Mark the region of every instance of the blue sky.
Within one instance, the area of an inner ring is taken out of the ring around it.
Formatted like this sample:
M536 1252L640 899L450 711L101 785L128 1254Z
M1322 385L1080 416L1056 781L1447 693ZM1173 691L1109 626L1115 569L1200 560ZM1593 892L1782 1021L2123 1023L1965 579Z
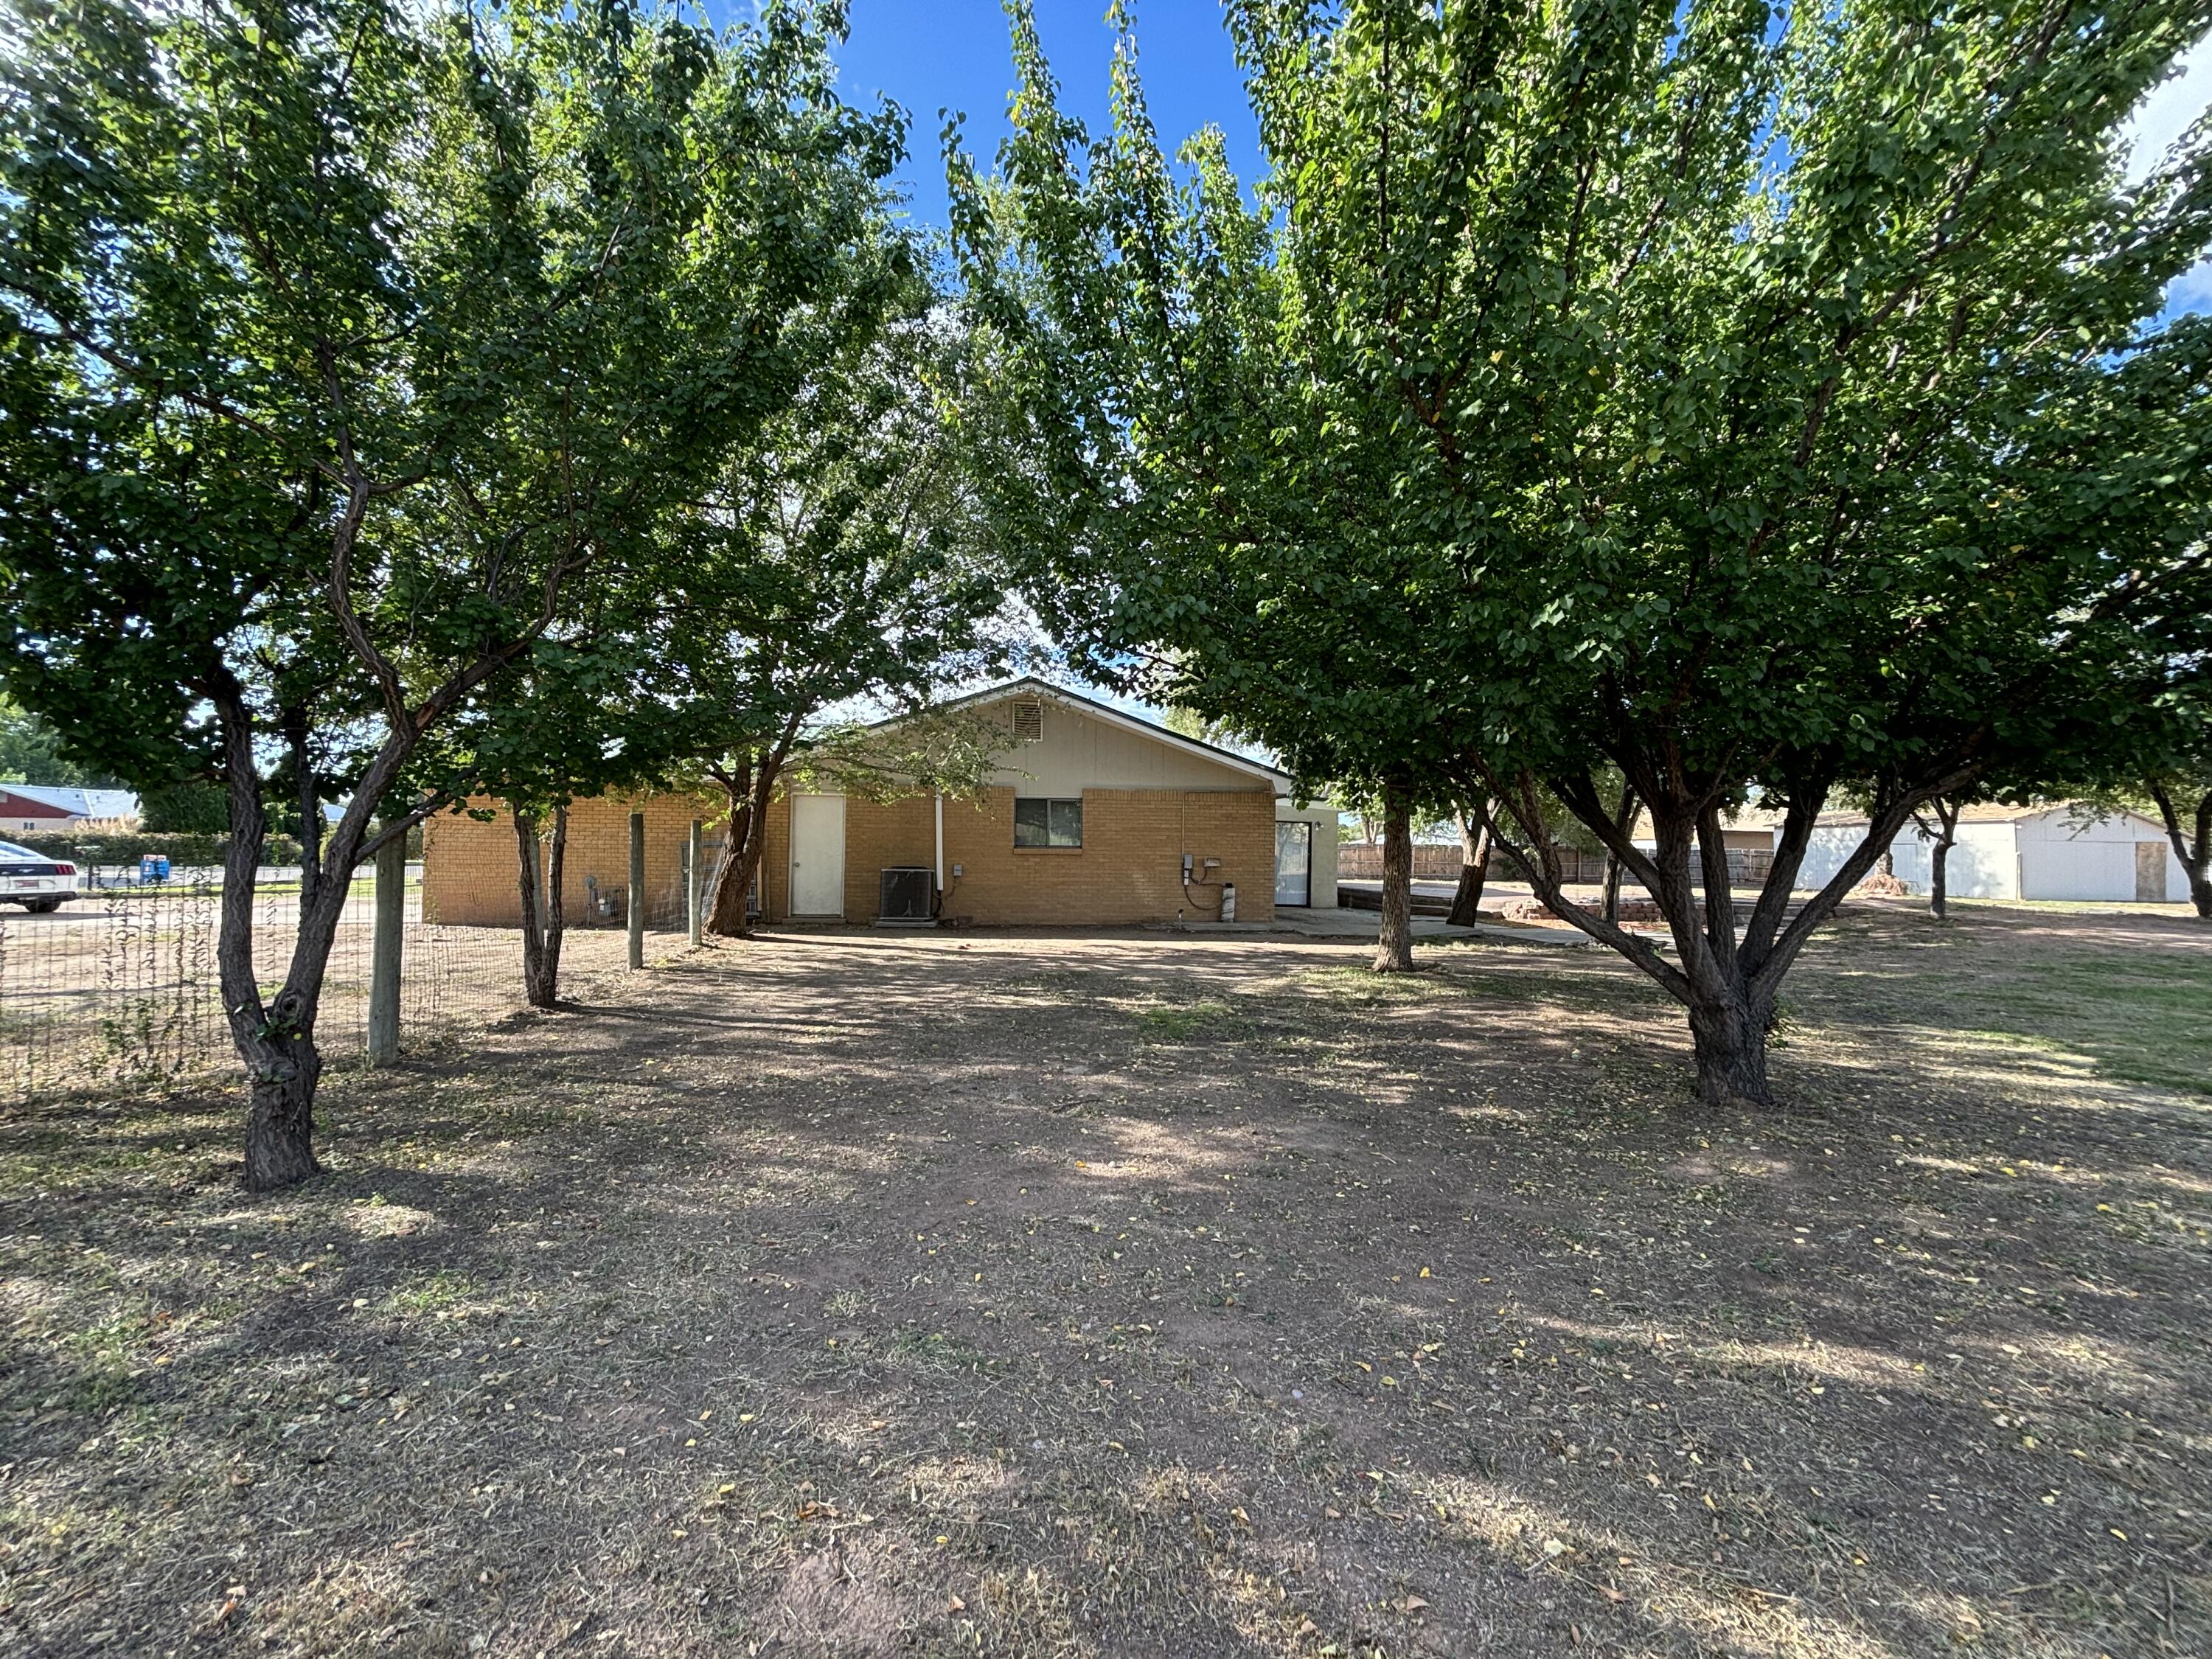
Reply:
M947 219L939 139L940 108L966 112L965 145L986 165L1007 130L1006 110L1012 75L1006 22L998 0L854 0L850 40L840 58L847 97L858 103L886 95L907 108L911 119L907 178L917 222L941 228ZM1136 7L1139 60L1148 103L1164 141L1172 147L1209 122L1221 126L1229 137L1232 161L1249 186L1261 169L1256 131L1218 7L1208 0L1156 0ZM1108 128L1107 91L1114 37L1103 21L1106 0L1037 0L1038 27L1066 109L1101 133Z
M903 173L916 222L940 228L947 218L939 145L940 108L966 113L965 145L987 163L1006 128L1007 93L1012 77L1006 21L998 0L851 0L851 38L840 55L845 94L857 103L887 95L906 108L911 118L909 155ZM1256 133L1218 6L1213 0L1140 0L1135 8L1142 76L1156 125L1170 147L1209 122L1223 127L1238 175L1249 186L1261 172ZM1037 23L1066 109L1103 131L1112 36L1103 20L1107 0L1036 0ZM2212 39L2190 53L2182 74L2154 93L2134 122L2134 167L2137 174L2212 101ZM2169 296L2173 310L2212 310L2212 260L2177 280ZM750 8L750 0L708 0L708 14L722 20Z
M2180 73L2153 91L2132 122L2133 147L2130 167L2130 177L2139 178L2147 173L2161 152L2212 104L2212 37L2206 38L2184 60ZM2167 295L2169 313L2212 311L2212 258L2206 259L2171 283Z

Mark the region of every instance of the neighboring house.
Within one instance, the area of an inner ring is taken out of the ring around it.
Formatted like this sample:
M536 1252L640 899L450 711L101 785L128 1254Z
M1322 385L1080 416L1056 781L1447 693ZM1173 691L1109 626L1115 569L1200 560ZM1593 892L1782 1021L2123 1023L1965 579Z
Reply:
M2142 902L2177 902L2187 898L2187 879L2159 823L2126 811L2086 822L2074 816L2069 802L2031 806L1977 804L1964 807L1946 866L1947 890L1952 896L2006 899ZM1863 840L1869 822L1864 813L1825 812L1817 820L1796 884L1800 889L1822 886ZM1933 839L1911 822L1892 843L1893 872L1919 892L1929 890Z
M50 831L65 830L87 821L136 817L139 810L137 795L126 791L17 784L0 784L0 830L13 831Z
M756 902L765 921L927 921L933 915L988 925L1116 925L1219 916L1224 886L1234 885L1238 921L1268 921L1280 905L1335 906L1335 813L1291 803L1291 779L1273 768L1041 681L1024 678L949 705L1005 722L1007 745L985 790L971 799L919 793L884 802L834 793L784 793L770 807ZM519 920L517 848L511 820L501 811L492 823L447 815L425 826L425 918L445 924L515 926ZM604 798L572 807L563 897L570 915L588 921L592 896L617 895L627 883L629 801ZM720 811L720 804L661 795L641 803L647 823L645 904L654 926L681 925L684 848L690 819Z

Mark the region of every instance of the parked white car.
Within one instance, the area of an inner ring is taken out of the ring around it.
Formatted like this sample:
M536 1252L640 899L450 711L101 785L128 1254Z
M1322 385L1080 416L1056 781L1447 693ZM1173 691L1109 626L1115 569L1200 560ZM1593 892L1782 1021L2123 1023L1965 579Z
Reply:
M74 863L55 861L33 850L0 840L0 902L17 903L32 912L51 912L82 891L82 878Z

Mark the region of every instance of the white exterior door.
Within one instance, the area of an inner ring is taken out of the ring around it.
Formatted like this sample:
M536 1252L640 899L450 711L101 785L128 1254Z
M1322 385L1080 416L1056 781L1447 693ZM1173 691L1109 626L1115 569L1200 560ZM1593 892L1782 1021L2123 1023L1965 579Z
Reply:
M845 905L845 800L842 795L795 794L791 800L790 913L796 916L842 916Z
M1309 907L1311 902L1312 823L1300 821L1279 821L1276 825L1277 848L1274 902L1280 907Z

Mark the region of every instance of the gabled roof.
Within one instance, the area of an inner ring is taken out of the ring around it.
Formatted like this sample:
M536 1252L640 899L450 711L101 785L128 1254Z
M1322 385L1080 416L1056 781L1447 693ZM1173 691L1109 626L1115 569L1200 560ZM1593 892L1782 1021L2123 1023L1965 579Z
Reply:
M137 795L127 790L103 789L88 789L82 792L87 804L87 817L95 819L136 817L140 812L140 804Z
M0 799L5 799L15 816L61 819L83 816L81 807L56 801L49 798L53 794L69 793L31 786L8 784L0 786Z
M129 791L17 784L0 784L0 792L46 808L58 816L90 818L134 817L139 810L137 798Z
M1234 751L1180 734L1161 725L1030 675L1016 680L972 693L935 706L943 710L972 708L1019 697L1054 702L1084 714L1269 784L1279 794L1291 794L1295 781L1288 774ZM877 724L891 726L902 716Z

